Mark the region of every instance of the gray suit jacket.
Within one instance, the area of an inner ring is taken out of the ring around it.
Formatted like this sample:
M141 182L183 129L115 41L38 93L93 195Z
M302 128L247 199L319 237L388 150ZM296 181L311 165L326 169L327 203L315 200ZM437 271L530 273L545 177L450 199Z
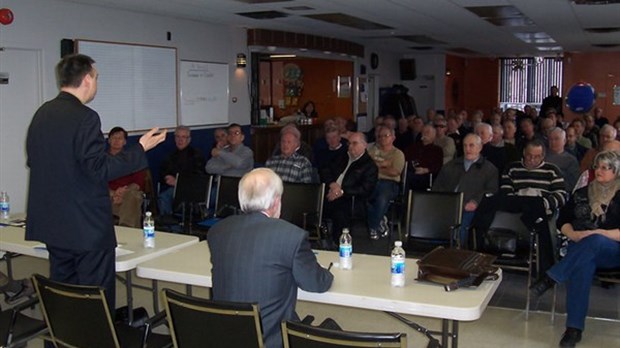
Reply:
M213 285L213 299L240 302L253 302L258 303L262 321L264 341L267 348L282 347L281 331L280 324L282 320L299 320L295 308L297 297L297 288L312 292L326 292L330 287L334 276L319 265L307 239L307 232L286 221L270 218L261 213L251 213L246 215L231 216L214 225L209 232L207 238L211 254Z

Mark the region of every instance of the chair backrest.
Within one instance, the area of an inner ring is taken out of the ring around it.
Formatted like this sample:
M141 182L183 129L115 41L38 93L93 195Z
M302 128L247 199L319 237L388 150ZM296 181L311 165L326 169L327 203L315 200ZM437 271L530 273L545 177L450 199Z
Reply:
M282 323L282 333L285 348L323 348L346 347L407 347L406 333L373 333L351 332L325 329L296 322L286 321Z
M212 347L225 348L242 347L246 348L263 347L262 328L257 304L216 301L199 298L187 295L168 289L162 289L162 294L171 334L175 347L192 348L207 348Z
M180 205L184 203L202 203L208 206L213 178L213 176L201 174L177 174L177 182L174 189L173 207L176 209Z
M215 207L215 217L224 217L235 214L240 210L240 206L238 198L238 189L240 178L238 177L218 176L218 186Z
M36 273L33 277L33 282L39 297L42 311L48 326L50 336L57 346L81 347L85 348L98 347L120 347L119 341L105 297L103 288L95 286L85 286L65 284L53 281Z
M434 192L430 191L418 192L414 192L410 189L408 198L407 219L407 232L409 237L428 242L449 243L453 238L454 229L460 226L462 218L463 200L463 192Z
M280 218L296 225L303 229L309 230L310 228L314 229L318 228L322 219L324 193L325 189L325 184L284 183L282 199L281 198L282 205Z

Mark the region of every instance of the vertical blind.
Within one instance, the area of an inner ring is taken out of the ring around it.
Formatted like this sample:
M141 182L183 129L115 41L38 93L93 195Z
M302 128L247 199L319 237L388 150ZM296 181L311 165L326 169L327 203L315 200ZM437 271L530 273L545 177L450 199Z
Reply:
M562 75L563 63L561 59L535 57L537 58L504 58L500 59L500 103L504 104L519 105L540 105L544 97L548 96L550 87L555 85L562 91Z

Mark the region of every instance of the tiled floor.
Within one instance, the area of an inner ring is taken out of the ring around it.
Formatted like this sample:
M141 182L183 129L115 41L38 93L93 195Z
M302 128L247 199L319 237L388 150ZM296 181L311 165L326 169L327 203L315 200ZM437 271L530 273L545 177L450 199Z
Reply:
M519 276L513 277L508 276L492 302L493 306L488 308L479 320L471 322L462 322L460 326L459 347L557 347L563 328L565 316L559 315L554 325L550 323L550 316L548 312L533 312L528 321L525 321L523 310L496 307L503 302L510 302L501 299L511 298L515 304L513 307L523 308L519 289L523 287ZM311 314L315 316L318 323L328 316L336 319L345 330L387 332L407 332L410 347L426 347L427 341L425 337L381 312L300 302L297 308L299 315ZM577 347L620 347L620 321L614 320L588 319L583 341ZM25 277L34 272L47 274L47 261L23 256L14 259L14 271L16 277ZM151 294L146 290L134 289L135 306L143 306L152 314ZM597 307L609 307L610 302L615 305L617 320L618 306L618 287L596 295L601 301L595 301L609 304ZM439 328L439 320L415 317L411 319L422 325L435 330ZM123 284L117 283L118 305L126 302ZM194 296L207 296L206 289L194 288ZM184 292L184 286L164 283L159 287L171 287ZM40 339L30 342L29 347L43 347ZM134 277L137 283L149 285L149 281ZM1 261L0 270L5 271L7 266Z

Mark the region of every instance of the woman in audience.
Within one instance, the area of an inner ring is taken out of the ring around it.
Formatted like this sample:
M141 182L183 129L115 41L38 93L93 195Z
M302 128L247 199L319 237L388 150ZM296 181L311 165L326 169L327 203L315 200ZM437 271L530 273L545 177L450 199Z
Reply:
M575 191L568 204L562 209L558 223L562 233L570 240L566 256L558 263L546 272L546 276L532 286L532 293L538 297L557 283L566 283L567 289L566 304L567 312L566 329L560 342L560 347L574 347L581 339L588 307L590 287L597 268L611 268L620 267L620 154L613 151L605 151L598 154L594 160L595 180L587 186Z

